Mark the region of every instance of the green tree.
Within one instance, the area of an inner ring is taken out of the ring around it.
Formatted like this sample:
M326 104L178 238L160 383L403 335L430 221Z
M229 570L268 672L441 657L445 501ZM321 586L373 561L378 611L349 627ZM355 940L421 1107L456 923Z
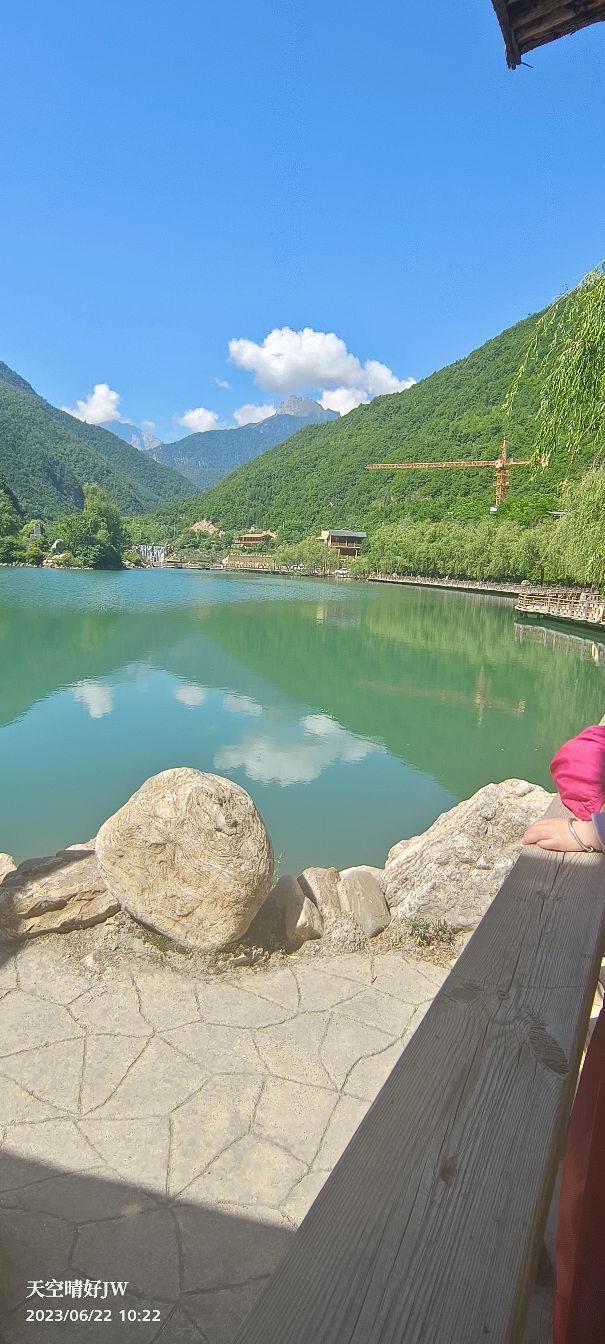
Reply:
M14 500L9 491L0 484L0 536L4 538L17 535L21 522Z
M36 539L27 547L25 558L27 564L39 567L43 564L44 559L47 552L45 546L41 544L40 540Z
M25 557L25 552L18 539L13 536L0 536L0 564L9 564L23 561Z
M548 553L549 570L557 578L583 584L595 584L605 588L605 470L595 469L584 476L580 482L568 489L565 498L565 513L557 530L556 539Z
M587 274L573 291L560 297L542 315L536 323L524 356L516 372L505 402L505 409L510 413L530 377L538 384L539 402L535 420L534 451L536 459L545 467L561 456L573 461L584 444L594 445L594 452L602 451L605 419L605 266L601 264Z
M127 541L125 526L118 509L108 498L104 491L96 485L84 485L84 507L80 514L70 515L61 521L60 532L68 551L86 567L95 568L116 568L120 566L122 551Z

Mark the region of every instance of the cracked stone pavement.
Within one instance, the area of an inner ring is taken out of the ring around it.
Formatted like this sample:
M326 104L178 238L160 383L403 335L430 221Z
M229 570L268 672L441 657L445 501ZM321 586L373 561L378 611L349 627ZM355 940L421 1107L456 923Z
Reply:
M447 973L393 951L372 955L356 953L331 958L302 954L263 968L237 967L220 976L158 963L159 958L126 957L100 970L77 958L65 937L53 936L23 945L0 966L0 1249L5 1297L1 1336L3 1344L36 1344L46 1340L197 1344L229 1344ZM117 1302L26 1300L29 1280L128 1280L126 1295ZM26 1322L26 1307L49 1307L111 1306L114 1320L102 1324ZM116 1318L118 1309L140 1313L153 1308L159 1319L128 1324Z

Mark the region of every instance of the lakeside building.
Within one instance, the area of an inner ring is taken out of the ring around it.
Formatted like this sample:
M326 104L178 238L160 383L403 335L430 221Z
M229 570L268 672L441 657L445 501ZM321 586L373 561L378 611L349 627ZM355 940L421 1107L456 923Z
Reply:
M320 534L320 538L329 547L336 550L339 557L356 558L360 553L363 543L367 537L367 532L358 531L333 529L323 529Z
M269 530L262 530L250 529L234 539L234 544L248 549L274 541L277 534Z

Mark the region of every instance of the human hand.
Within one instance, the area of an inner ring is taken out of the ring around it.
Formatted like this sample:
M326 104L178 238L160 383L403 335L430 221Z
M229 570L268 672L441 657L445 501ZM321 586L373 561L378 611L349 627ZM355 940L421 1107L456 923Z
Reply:
M522 844L527 845L535 845L546 850L560 852L582 852L581 845L576 841L569 828L567 818L557 818L549 819L545 818L538 821L528 828L522 838ZM586 846L590 846L597 850L601 848L592 822L579 820L574 817L573 824L578 836Z

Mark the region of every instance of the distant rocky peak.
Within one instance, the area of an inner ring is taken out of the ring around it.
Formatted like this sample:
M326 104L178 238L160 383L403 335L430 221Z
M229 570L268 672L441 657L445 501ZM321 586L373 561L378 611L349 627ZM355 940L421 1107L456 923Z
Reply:
M324 410L320 403L312 398L288 395L276 409L275 414L287 415L318 420L337 418L336 413Z
M311 415L322 409L317 401L310 398L293 395L288 395L276 409L276 414L283 414L301 417Z
M156 449L162 446L160 440L150 432L128 422L110 422L106 427L110 429L113 434L140 451L153 455Z

